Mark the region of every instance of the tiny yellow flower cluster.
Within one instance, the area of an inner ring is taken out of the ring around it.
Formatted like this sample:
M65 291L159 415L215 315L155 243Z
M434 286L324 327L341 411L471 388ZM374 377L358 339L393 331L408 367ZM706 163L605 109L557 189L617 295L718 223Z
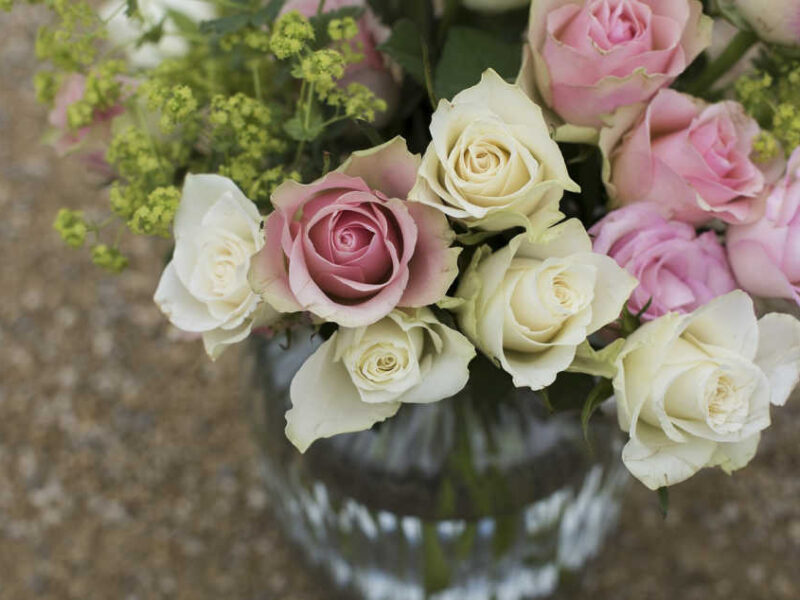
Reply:
M86 0L48 0L47 4L55 13L58 20L54 26L44 26L39 29L36 42L36 54L39 59L51 61L56 67L69 71L75 71L92 63L97 55L96 42L105 36L105 31L101 26L99 18Z
M72 248L80 248L84 243L89 229L83 217L82 211L78 211L62 208L58 213L53 226L55 230L59 233L65 243Z
M105 244L97 244L91 248L92 263L113 273L121 273L128 265L128 260L116 247L112 247Z
M296 11L290 11L276 21L270 39L270 48L277 58L282 60L297 56L307 49L310 42L314 42L315 36L313 27L308 19Z
M119 78L119 74L124 71L124 64L120 61L106 61L93 68L86 78L84 95L81 99L71 104L67 109L67 118L68 126L74 130L90 125L97 111L108 110L120 101L123 85Z
M181 192L177 187L170 186L166 187L158 187L149 194L145 202L135 210L129 221L129 226L132 232L136 234L169 237L170 233L169 229L172 223L181 198Z

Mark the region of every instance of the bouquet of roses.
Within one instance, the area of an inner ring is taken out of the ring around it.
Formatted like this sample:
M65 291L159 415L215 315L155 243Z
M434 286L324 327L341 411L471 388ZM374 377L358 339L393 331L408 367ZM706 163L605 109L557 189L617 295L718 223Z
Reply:
M58 17L38 35L37 51L47 66L36 75L37 95L51 107L52 143L59 152L77 154L108 183L109 216L62 209L54 225L71 247L89 246L94 263L117 272L127 267L120 231L174 239L174 249L155 292L155 301L174 326L200 336L211 359L251 335L287 335L299 324L313 323L324 341L294 376L286 433L301 452L319 438L363 430L395 415L407 403L433 403L453 396L468 383L471 360L481 353L518 386L544 391L566 370L591 375L597 383L582 409L584 425L601 403L613 397L621 429L630 436L621 458L633 475L653 490L684 481L704 467L741 468L753 458L772 407L784 404L800 378L800 322L786 313L757 317L750 294L800 303L800 64L799 1L666 0L112 0L97 12L84 0L42 0Z

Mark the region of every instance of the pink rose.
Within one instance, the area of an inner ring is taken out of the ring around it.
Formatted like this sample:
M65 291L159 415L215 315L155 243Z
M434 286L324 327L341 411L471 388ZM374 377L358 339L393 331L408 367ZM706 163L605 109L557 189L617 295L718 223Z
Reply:
M610 162L609 194L617 203L651 202L657 204L674 219L697 225L705 223L717 218L729 223L743 223L757 219L761 208L758 198L765 185L765 176L751 160L752 143L759 130L757 123L745 113L741 105L731 100L708 105L701 100L670 90L661 90L621 141L621 131L613 132L613 128L601 132L600 145Z
M456 277L458 249L450 248L454 235L444 215L432 207L405 201L415 182L420 158L408 152L405 141L399 137L379 147L356 153L338 170L309 185L288 181L276 190L271 199L276 210L268 216L265 227L266 245L256 260L253 283L268 303L281 312L309 311L318 317L348 327L365 326L376 322L398 307L419 307L434 303L441 299Z
M702 4L697 0L533 0L531 6L528 45L521 75L527 89L535 89L547 105L567 123L598 128L604 123L602 117L610 114L620 107L647 101L660 89L670 84L710 44L712 20L702 14Z
M638 313L651 302L643 318L651 320L672 312L688 314L717 297L733 291L736 285L725 256L724 250L713 231L697 235L692 227L684 223L666 220L655 206L648 204L636 204L612 212L589 231L595 238L593 251L608 255L640 281L628 304L631 312Z
M83 98L86 86L86 76L79 74L72 74L65 79L56 95L53 107L48 116L49 123L56 131L56 137L52 144L58 155L65 155L79 148L82 148L81 156L89 168L95 171L110 174L109 166L105 159L107 144L111 136L111 121L126 110L120 103L105 110L94 111L92 124L77 130L70 129L68 121L68 107ZM120 78L121 83L126 86L135 86L135 82L127 78Z
M364 7L365 11L358 22L359 33L351 42L353 50L364 55L363 60L348 67L340 85L344 87L351 83L359 83L367 87L377 96L387 102L387 110L377 115L375 126L383 126L396 108L399 101L399 87L397 79L390 68L386 59L377 49L378 45L386 41L391 33L390 29L383 25L368 5L366 0L325 0L324 12L330 12L347 7ZM288 0L279 14L296 11L307 17L316 16L320 0Z
M766 213L757 223L730 227L728 233L728 255L735 275L742 288L755 295L763 297L794 299L800 306L800 149L796 149L790 158L785 178L771 190L766 199Z

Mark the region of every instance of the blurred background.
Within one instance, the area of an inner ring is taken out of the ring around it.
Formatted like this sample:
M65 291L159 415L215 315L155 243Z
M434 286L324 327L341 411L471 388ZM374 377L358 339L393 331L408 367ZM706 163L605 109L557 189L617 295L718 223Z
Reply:
M328 584L306 569L280 535L269 513L270 501L260 481L257 452L244 413L237 351L232 351L212 365L199 342L184 341L171 330L151 301L168 245L133 237L126 248L133 267L117 279L92 265L86 253L69 251L51 227L59 206L90 211L106 203L101 183L76 160L60 160L41 141L46 128L46 112L36 105L32 83L35 33L45 14L35 9L18 9L11 15L0 11L0 599L137 599L332 600ZM626 599L797 600L800 592L800 398L798 394L778 413L752 465L734 478L711 470L672 490L668 518L660 517L656 495L638 485L629 486L618 530L589 571L566 583L562 598Z

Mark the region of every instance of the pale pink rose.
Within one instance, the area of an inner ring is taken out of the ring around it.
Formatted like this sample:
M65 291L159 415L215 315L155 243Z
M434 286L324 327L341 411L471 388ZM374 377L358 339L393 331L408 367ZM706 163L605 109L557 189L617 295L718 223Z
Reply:
M589 231L594 237L594 251L608 255L640 281L628 304L632 313L637 314L650 303L642 318L651 320L672 312L687 314L706 304L713 299L736 289L736 284L725 256L725 252L714 233L709 231L698 236L691 225L665 219L657 207L650 204L636 204L612 212Z
M767 194L765 215L756 223L730 227L728 231L728 255L735 275L741 287L752 294L763 297L794 299L800 306L800 149L796 149L789 161L786 177Z
M702 14L702 4L697 0L532 0L527 48L521 76L527 89L534 89L544 102L568 124L600 128L604 117L621 107L646 101L660 89L670 84L710 44L712 21Z
M708 105L700 100L673 90L662 90L651 102L644 113L616 147L603 149L610 160L610 195L617 203L651 202L656 204L672 218L696 225L706 223L716 218L726 222L740 224L758 219L761 208L759 197L765 185L764 173L751 161L753 139L760 132L757 123L745 113L741 105L730 100Z
M434 303L443 297L457 275L458 248L450 248L454 235L444 214L426 205L405 201L415 182L420 159L408 151L403 138L397 138L381 146L355 154L338 170L307 186L288 180L271 196L275 211L267 217L265 228L266 245L256 260L252 282L268 303L281 312L309 311L318 317L348 327L359 327L375 323L397 307L419 307Z
M110 175L110 168L105 159L105 154L111 135L111 123L114 118L122 114L125 110L121 103L104 110L95 111L91 125L73 131L68 124L68 107L83 98L86 86L86 76L75 73L65 79L55 97L53 107L48 116L49 123L55 130L56 136L52 144L58 154L65 155L80 148L82 158L91 170ZM136 82L128 78L119 78L123 85L129 88L135 87Z
M393 72L386 58L377 50L377 46L389 38L391 30L382 24L365 0L325 0L324 13L347 7L364 7L365 11L358 22L359 33L351 42L353 50L363 54L363 60L348 67L340 84L343 88L352 83L359 83L367 87L377 96L387 102L387 110L377 115L376 126L383 126L396 108L399 101L399 91L398 78ZM307 17L316 16L320 0L288 0L279 14L296 11Z

